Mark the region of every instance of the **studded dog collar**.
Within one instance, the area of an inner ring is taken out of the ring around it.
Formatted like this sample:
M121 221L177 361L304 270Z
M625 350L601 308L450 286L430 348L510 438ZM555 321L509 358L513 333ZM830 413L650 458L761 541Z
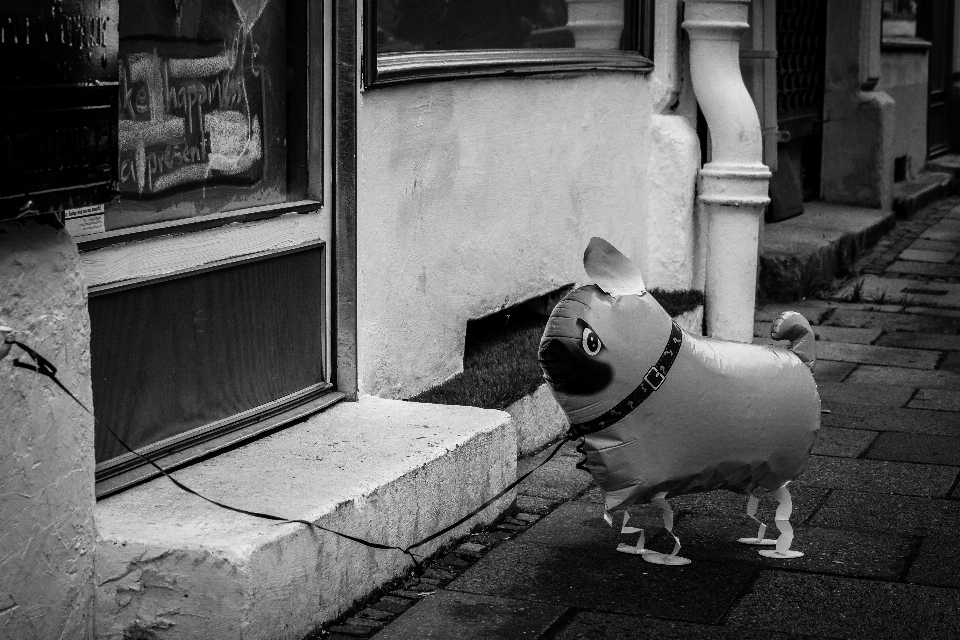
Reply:
M589 434L594 433L614 425L631 412L643 402L662 385L679 352L682 341L683 331L674 321L671 333L663 352L655 365L648 370L638 387L614 407L598 417L583 423L572 424L568 432L568 439L573 440Z

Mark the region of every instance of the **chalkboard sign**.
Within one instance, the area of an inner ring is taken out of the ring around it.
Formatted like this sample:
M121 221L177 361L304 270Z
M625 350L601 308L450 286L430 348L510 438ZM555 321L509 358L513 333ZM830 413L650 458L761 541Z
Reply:
M0 220L71 209L107 202L116 192L117 173L118 0L5 0L0 9L0 126Z

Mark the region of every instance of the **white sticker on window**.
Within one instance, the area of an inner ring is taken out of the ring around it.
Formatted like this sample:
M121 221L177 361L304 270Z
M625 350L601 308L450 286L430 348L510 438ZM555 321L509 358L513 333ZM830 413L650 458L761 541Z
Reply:
M104 218L104 214L99 214L82 216L69 218L65 219L65 226L68 232L75 237L105 232Z
M71 209L66 209L64 212L65 219L69 219L94 215L96 214L104 214L104 205L101 204Z

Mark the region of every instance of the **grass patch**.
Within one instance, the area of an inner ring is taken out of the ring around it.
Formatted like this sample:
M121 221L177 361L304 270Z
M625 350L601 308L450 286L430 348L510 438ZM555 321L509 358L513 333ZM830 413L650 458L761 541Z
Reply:
M503 409L536 390L543 382L543 375L537 357L538 347L548 318L534 312L525 306L518 305L481 319L468 322L464 358L464 371L448 380L409 399L414 402L449 404L495 409ZM671 291L652 289L651 293L671 316L677 316L703 304L703 293L695 290Z

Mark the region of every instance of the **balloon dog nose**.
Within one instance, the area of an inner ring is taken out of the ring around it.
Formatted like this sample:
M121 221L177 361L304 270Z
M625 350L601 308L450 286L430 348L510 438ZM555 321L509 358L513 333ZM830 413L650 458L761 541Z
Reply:
M608 386L613 376L613 370L610 365L598 359L590 357L569 339L549 338L544 341L539 350L539 361L547 379L556 391L570 395L589 395L598 393Z

